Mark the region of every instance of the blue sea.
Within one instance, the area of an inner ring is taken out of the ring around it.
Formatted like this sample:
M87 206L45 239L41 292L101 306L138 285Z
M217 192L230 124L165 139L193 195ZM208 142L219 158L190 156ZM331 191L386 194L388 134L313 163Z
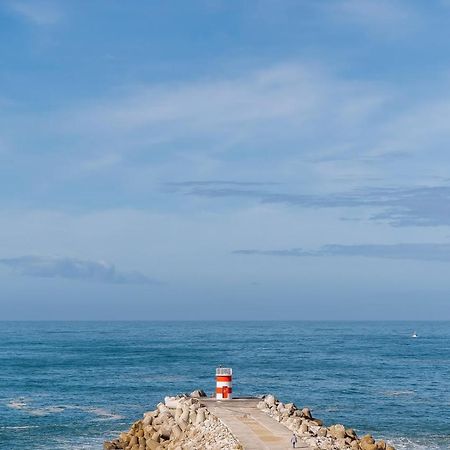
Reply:
M450 322L136 322L0 322L0 448L10 450L101 449L104 440L115 437L165 396L201 388L210 393L214 390L215 366L231 366L234 371L234 395L258 395L271 392L284 401L293 401L299 406L309 406L315 415L329 424L338 422L354 428L360 433L372 433L376 437L390 439L398 449L450 449ZM417 340L410 337L414 330L419 334Z

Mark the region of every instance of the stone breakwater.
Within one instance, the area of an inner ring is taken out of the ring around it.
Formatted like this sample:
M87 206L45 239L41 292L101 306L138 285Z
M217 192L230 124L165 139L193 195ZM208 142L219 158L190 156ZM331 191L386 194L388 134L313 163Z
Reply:
M121 433L118 439L104 443L104 450L182 450L187 449L198 450L202 449L209 450L227 449L232 450L241 450L242 447L227 427L216 417L210 413L206 407L202 406L198 398L188 397L165 397L165 403L159 403L154 411L145 413L143 419L134 422L128 432ZM197 392L195 396L201 396Z
M340 424L335 424L328 427L325 427L320 419L314 418L308 408L299 409L292 403L284 403L278 400L272 395L265 395L256 407L261 410L288 428L313 449L324 450L395 450L393 447L382 440L376 441L370 434L359 438L353 429L347 428Z
M105 450L232 450L244 449L232 432L221 420L211 413L200 399L205 396L203 391L195 391L189 396L166 397L164 403L159 403L154 411L146 412L142 419L133 423L129 431L120 434L119 438L104 443ZM320 419L314 418L308 408L299 409L292 403L284 403L278 400L272 395L266 395L261 398L257 408L290 430L298 436L298 440L315 450L396 450L383 440L376 441L370 434L359 438L353 429L337 424L326 427Z

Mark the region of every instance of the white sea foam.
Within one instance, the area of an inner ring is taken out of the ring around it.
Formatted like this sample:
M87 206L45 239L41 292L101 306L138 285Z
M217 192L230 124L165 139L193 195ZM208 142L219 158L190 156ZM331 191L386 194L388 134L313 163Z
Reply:
M18 399L14 399L8 402L6 406L12 409L20 410L25 412L33 416L44 416L52 414L60 413L66 409L62 406L53 406L37 407L31 406L23 397Z
M14 399L8 402L6 406L12 409L20 410L32 416L38 417L61 413L67 410L77 410L96 416L100 420L119 420L124 418L124 417L100 407L91 406L69 405L54 405L38 407L31 404L31 400L27 402L23 397L18 399Z
M118 414L113 413L103 408L93 407L80 407L79 409L83 411L97 416L101 419L98 420L116 420L123 419L124 417Z
M331 406L324 409L327 412L336 412L340 410L340 408L336 406Z
M392 442L396 450L441 450L449 448L445 444L437 443L439 438L436 438L436 443L430 442L427 438L427 442L414 440L405 437L403 438L396 438L388 441Z
M416 392L412 390L403 390L398 391L385 391L384 390L383 395L390 397L405 396L412 396L416 394Z
M37 425L28 425L26 426L4 426L0 427L0 429L7 430L21 430L39 428L39 426Z
M6 404L6 406L12 409L17 409L19 410L24 409L27 407L27 403L25 402L23 398L19 398L21 399L12 400Z
M48 415L62 413L65 409L65 407L59 406L47 406L49 407L34 408L30 408L26 410L30 415L35 416L46 416Z

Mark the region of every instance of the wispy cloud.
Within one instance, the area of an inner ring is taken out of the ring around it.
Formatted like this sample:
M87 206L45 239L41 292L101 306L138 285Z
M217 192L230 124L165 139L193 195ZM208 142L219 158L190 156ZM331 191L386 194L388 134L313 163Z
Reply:
M341 20L359 25L373 32L386 36L402 34L416 28L418 23L419 19L415 11L408 2L404 2L400 0L345 0L335 2L335 7L332 9L334 13L338 13L339 20Z
M379 177L391 183L399 179L397 164L399 157L403 158L402 173L408 173L408 179L423 183L424 174L435 175L449 159L442 146L450 137L446 121L448 106L447 83L439 88L445 96L411 97L408 91L385 84L343 76L320 65L291 61L235 73L196 79L141 84L112 89L103 97L95 97L67 108L42 115L41 119L31 118L19 127L32 130L39 124L39 135L48 130L49 135L67 140L67 149L71 149L67 171L81 178L101 169L105 172L124 166L133 174L133 180L143 179L146 184L149 169L156 178L165 180L186 178L185 188L190 179L205 179L192 187L214 187L210 180L227 181L223 174L232 173L237 180L280 179L291 183L301 173L305 184L330 185L336 190L366 183L369 178ZM244 181L223 183L223 187L245 187ZM60 125L56 131L53 125L56 119ZM60 144L53 149L59 154ZM437 157L430 160L429 152Z
M61 278L115 284L154 284L159 282L145 275L138 272L126 272L117 270L114 265L101 261L93 261L71 258L31 256L20 256L22 257L0 259L0 264L9 267L19 274L24 276L48 278Z
M308 64L286 62L260 69L256 69L237 75L187 81L134 86L129 89L114 93L103 99L99 98L63 115L58 112L63 132L87 133L91 136L126 136L130 133L145 140L149 136L157 145L195 140L197 147L212 152L229 148L244 143L265 146L277 143L277 151L281 141L305 138L309 139L318 132L324 133L324 126L330 134L338 133L342 139L351 129L362 128L366 120L379 111L387 99L386 92L380 92L374 84L351 80L340 79L327 72L325 68Z
M334 256L357 257L380 258L406 260L435 261L450 262L450 244L442 243L403 243L401 244L368 244L348 245L332 244L326 245L314 250L308 250L301 248L270 250L244 249L234 251L233 254L244 255L256 255L269 256L292 257L327 257Z
M316 195L277 192L266 189L252 189L225 187L195 187L184 192L184 194L202 197L219 198L233 197L254 200L261 203L285 204L298 207L319 208L371 208L378 211L371 214L370 219L376 221L384 221L396 226L429 226L450 225L450 186L427 186L396 188L366 188L347 192Z
M201 181L197 180L195 181L191 181L169 182L165 183L166 186L181 187L186 187L209 186L263 186L278 185L281 183L275 182L253 181L245 181L223 180L207 180Z
M43 0L13 0L8 3L9 8L15 13L24 18L28 21L36 25L41 26L52 25L58 23L63 17L60 7L56 2Z

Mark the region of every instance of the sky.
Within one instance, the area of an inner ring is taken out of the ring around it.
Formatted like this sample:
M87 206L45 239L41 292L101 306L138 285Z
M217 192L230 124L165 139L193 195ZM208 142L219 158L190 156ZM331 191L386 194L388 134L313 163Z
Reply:
M408 0L154 0L4 0L0 4L0 320L450 320L450 300L450 0Z

